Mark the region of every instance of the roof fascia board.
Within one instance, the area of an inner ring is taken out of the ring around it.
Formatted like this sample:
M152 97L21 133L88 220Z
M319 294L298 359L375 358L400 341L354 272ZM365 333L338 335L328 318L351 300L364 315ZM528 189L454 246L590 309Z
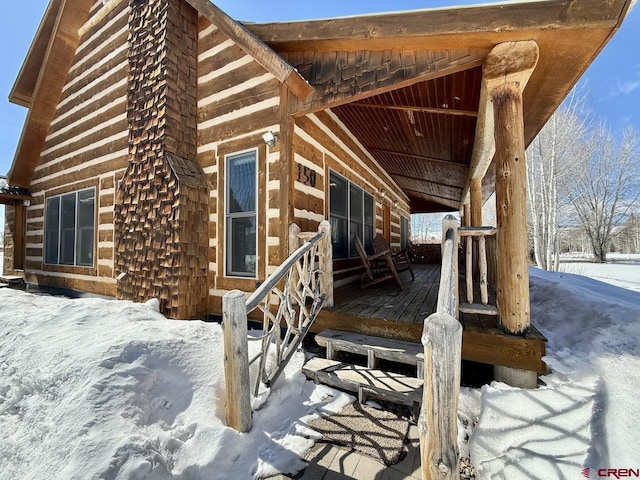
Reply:
M37 29L26 56L14 83L9 95L9 101L18 105L28 108L31 104L37 79L30 79L27 75L37 69L43 62L54 31L56 22L62 2L61 0L52 0L48 5Z
M216 26L257 62L267 71L275 76L279 81L287 86L295 96L302 100L306 99L314 90L297 71L273 50L244 26L234 20L208 0L186 0L189 4Z
M313 45L315 49L344 51L366 49L389 49L389 40L400 39L409 48L440 48L440 43L448 43L449 48L488 48L507 39L513 40L512 32L525 31L599 27L604 25L610 27L619 24L621 11L626 11L630 0L614 0L610 2L599 0L580 0L569 2L562 0L550 0L535 2L508 3L390 13L320 20L258 24L247 24L246 28L279 51L294 50L303 50Z

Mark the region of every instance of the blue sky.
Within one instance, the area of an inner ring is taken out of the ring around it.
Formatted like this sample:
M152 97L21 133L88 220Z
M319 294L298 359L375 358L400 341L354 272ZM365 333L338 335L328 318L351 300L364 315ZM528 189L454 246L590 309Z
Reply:
M593 109L606 120L614 131L621 131L624 126L631 124L640 132L640 54L638 48L640 44L640 8L634 8L628 16L619 32L615 35L583 77L590 89ZM0 174L8 173L26 114L26 109L9 103L7 98L47 5L47 0L6 1L0 21L0 44L4 45L0 52L0 63L3 67L0 71ZM322 2L279 0L260 1L252 0L217 0L216 4L234 18L259 22L319 18L379 12L428 8L477 3L482 0L326 0Z

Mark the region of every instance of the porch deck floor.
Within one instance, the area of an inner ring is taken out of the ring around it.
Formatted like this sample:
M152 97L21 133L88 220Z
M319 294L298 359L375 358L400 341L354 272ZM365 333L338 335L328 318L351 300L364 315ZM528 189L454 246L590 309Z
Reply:
M334 308L321 310L313 328L315 332L330 329L351 331L408 341L420 342L424 320L435 311L440 280L440 265L414 264L413 269L416 277L413 282L408 271L400 274L403 284L403 291L392 281L362 289L358 283L336 288L334 292ZM546 368L542 358L545 354L546 339L533 325L525 335L506 335L498 327L495 315L460 314L463 327L463 338L462 355L463 359L496 365L502 365L545 373ZM460 285L462 290L464 284L461 277Z

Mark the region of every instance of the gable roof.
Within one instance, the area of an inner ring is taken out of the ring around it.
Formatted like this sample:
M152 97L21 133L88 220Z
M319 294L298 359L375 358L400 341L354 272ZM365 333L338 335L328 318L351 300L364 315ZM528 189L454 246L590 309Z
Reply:
M284 84L298 97L292 104L293 116L330 108L411 200L412 212L457 209L466 194L472 158L476 142L484 59L496 44L534 40L539 48L539 59L524 92L525 140L529 144L619 27L632 0L561 0L531 1L411 11L307 21L258 24L236 22L207 0L185 0ZM10 96L11 101L31 107L9 176L13 185L28 187L69 68L93 0L51 0ZM493 169L485 158L482 174L486 174L485 197L491 192ZM125 0L110 0L105 9Z

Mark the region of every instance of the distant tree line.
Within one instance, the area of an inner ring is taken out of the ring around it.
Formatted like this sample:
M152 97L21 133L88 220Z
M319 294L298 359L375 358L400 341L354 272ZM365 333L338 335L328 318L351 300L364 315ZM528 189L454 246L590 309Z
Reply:
M640 253L638 223L640 208L640 139L633 127L627 127L620 135L615 135L605 123L597 120L587 106L588 92L584 89L574 90L563 104L550 119L527 150L528 200L531 248L536 264L543 269L558 270L560 253L579 245L582 250L592 254L597 261L605 261L607 253L613 249L627 253Z

